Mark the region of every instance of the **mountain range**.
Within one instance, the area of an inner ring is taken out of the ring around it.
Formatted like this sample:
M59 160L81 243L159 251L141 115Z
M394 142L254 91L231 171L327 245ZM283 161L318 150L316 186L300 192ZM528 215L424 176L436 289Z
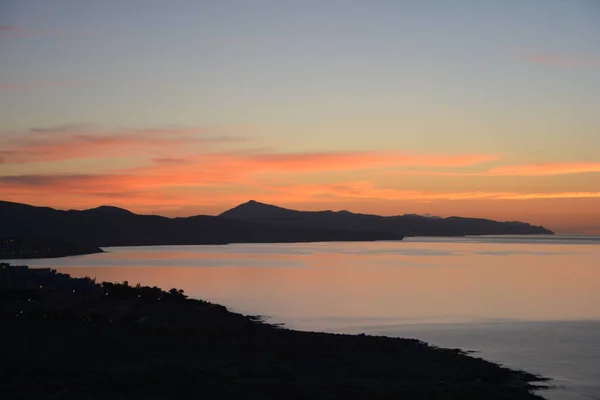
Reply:
M385 217L377 215L353 213L345 210L341 211L318 211L314 212L293 210L262 203L252 200L220 214L220 217L251 222L258 222L287 227L335 227L339 229L358 231L362 230L386 232L404 236L449 236L482 235L531 234L552 234L553 232L540 226L534 226L527 223L515 221L511 222L499 222L487 219L456 217L444 218L411 214Z
M0 201L0 238L28 238L56 240L100 247L115 246L207 244L334 241L400 240L405 236L430 236L502 234L553 234L548 229L521 222L499 222L483 219L454 217L440 218L415 215L403 215L388 217L353 213L346 211L331 211L309 212L292 210L253 201L242 204L217 216L200 215L180 218L170 218L153 215L140 215L121 208L105 206L84 210L70 210L66 211L11 202Z

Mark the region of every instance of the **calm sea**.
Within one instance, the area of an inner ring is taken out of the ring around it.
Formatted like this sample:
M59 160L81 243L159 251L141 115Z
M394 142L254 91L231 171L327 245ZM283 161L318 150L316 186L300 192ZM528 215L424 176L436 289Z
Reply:
M549 399L600 399L600 236L555 236L444 238L413 238L397 242L282 244L243 244L223 246L174 246L107 248L108 253L48 260L14 261L35 267L49 266L76 276L90 276L102 281L126 281L169 288L183 288L188 295L222 304L239 313L268 315L270 320L296 329L415 337L437 345L476 351L478 356L512 367L551 377L559 388L544 391L542 395Z

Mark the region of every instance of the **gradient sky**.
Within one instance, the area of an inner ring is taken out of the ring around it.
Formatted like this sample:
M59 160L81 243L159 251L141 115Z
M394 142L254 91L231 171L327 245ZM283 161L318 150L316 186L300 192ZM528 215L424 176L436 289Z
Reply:
M102 0L18 0L0 2L0 199L67 209L112 204L138 212L170 215L215 214L250 198L306 210L339 209L382 214L425 213L523 220L562 232L600 232L600 0L436 0L354 1Z

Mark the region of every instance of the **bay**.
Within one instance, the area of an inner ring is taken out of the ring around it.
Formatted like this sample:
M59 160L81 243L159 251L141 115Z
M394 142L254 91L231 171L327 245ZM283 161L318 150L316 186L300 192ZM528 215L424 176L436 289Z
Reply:
M165 288L181 288L190 296L225 305L234 312L268 316L268 321L296 329L348 333L360 333L417 338L436 345L475 351L474 355L509 366L550 377L558 388L543 391L544 398L560 400L600 399L600 236L556 235L552 236L520 236L449 238L411 238L397 242L269 244L239 244L223 246L166 246L106 248L107 253L56 259L11 261L33 267L51 267L74 276L90 276L102 281L126 281Z

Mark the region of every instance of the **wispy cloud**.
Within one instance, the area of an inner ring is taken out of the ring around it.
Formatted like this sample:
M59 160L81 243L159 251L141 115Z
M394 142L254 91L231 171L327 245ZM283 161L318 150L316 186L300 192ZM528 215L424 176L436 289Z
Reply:
M315 152L293 153L263 153L234 156L245 163L261 169L268 169L298 171L349 170L390 167L465 167L498 160L499 156L491 155L449 155L419 154L385 151L370 151L362 152L357 151L353 152Z
M595 192L592 191L588 192L568 192L546 193L525 193L505 194L501 197L498 197L498 199L514 200L522 200L545 199L573 199L596 198L600 198L600 192Z
M191 191L181 191L180 183L167 176L156 177L120 174L90 174L42 175L0 176L0 190L10 194L10 199L17 201L34 202L38 199L43 202L53 198L61 198L63 202L67 201L86 206L93 206L108 202L138 209L157 207L169 207L188 208L197 206L200 197L202 203L226 203L245 200L258 195L261 200L278 203L298 203L349 202L356 203L385 200L389 201L426 203L442 201L487 201L502 200L515 201L565 199L600 199L600 192L559 192L531 193L480 191L421 191L379 187L368 181L344 182L333 184L270 184L263 182L246 182L248 186L234 192L217 190L223 185L213 182L208 182L211 190L198 192L199 185L190 187ZM199 184L208 178L198 175L195 182ZM67 198L61 197L61 193L68 193Z
M67 32L62 30L54 29L33 28L23 27L11 25L0 25L0 38L24 38L47 37L55 37L66 36L71 35Z
M14 26L10 25L0 25L0 38L7 35L14 34L17 30Z
M16 93L19 92L23 92L46 89L51 89L59 87L63 87L76 86L81 83L75 82L39 82L17 83L0 83L0 92L12 92Z
M295 172L348 171L387 168L421 167L444 168L465 167L497 161L500 157L490 154L423 154L395 151L331 151L309 152L283 152L270 148L249 148L235 149L230 146L222 151L212 145L238 145L249 141L247 137L228 134L217 128L181 128L119 129L107 130L91 125L75 124L55 127L35 128L22 132L7 132L0 134L0 144L5 150L5 163L34 163L42 161L60 161L96 157L101 158L127 155L145 157L153 166L144 166L156 172L163 172L169 169L194 166L206 168L236 169L254 173L269 172Z
M99 130L98 126L94 124L85 124L82 123L78 124L67 124L55 126L45 127L34 127L25 132L21 132L18 134L37 133L52 133L65 134L72 133L91 132L95 132Z
M195 146L245 141L244 138L219 133L216 129L206 128L161 128L139 129L117 129L109 130L101 129L92 125L81 124L42 128L33 128L28 131L20 132L6 132L0 135L0 144L5 149L4 162L16 164L23 163L35 163L43 161L59 161L92 158L107 158L119 156L163 157L165 153L174 152L185 153L185 149L191 149Z
M278 203L306 202L314 204L326 202L399 201L423 202L478 200L508 200L600 198L600 192L514 192L472 189L464 190L424 191L378 185L368 179L358 180L357 176L372 176L378 174L408 173L453 176L489 176L516 175L531 176L593 172L600 172L600 163L560 163L533 165L499 166L479 172L471 172L473 167L484 168L489 163L499 161L499 156L491 154L424 154L389 151L345 151L285 152L270 148L245 148L251 140L219 128L195 128L157 127L146 129L107 129L85 123L52 127L37 127L23 132L5 132L0 134L0 190L8 200L28 202L43 201L53 198L90 206L107 203L137 208L162 206L192 209L198 202L211 203L241 201L251 197ZM86 171L76 170L82 161L91 159L100 160ZM50 173L44 168L59 163L66 166L62 173ZM322 185L324 175L332 173L330 183ZM134 161L125 163L113 162L118 158Z
M524 55L525 60L531 63L554 67L567 68L573 68L600 67L600 56L586 56L570 55L541 52L534 52Z
M354 151L284 152L271 148L243 147L252 142L247 138L230 134L217 128L178 128L166 127L146 129L103 129L94 125L74 124L54 127L38 127L25 131L0 134L2 170L6 174L0 178L0 191L20 200L48 195L77 198L95 205L103 198L121 204L145 204L153 202L191 206L201 191L203 202L226 195L227 202L239 195L240 200L257 193L268 193L273 199L288 196L286 188L272 184L273 181L295 182L301 175L309 180L327 173L367 173L398 168L426 167L444 169L464 168L498 160L498 156L485 154L423 154L387 151ZM397 193L353 184L350 188L330 186L325 195L338 195L351 198L355 195L397 195ZM86 171L74 175L78 164L91 159L100 160ZM288 194L300 198L311 194L310 187L300 187ZM58 164L65 166L56 170L68 173L47 173L47 166ZM182 190L187 194L177 196Z
M578 174L589 173L600 173L600 162L558 162L554 163L548 163L517 165L505 165L478 172L451 171L435 170L417 170L387 171L386 175L403 175L461 177L483 177L506 176L519 176L528 177Z
M184 187L215 185L252 184L269 176L291 179L300 175L339 172L369 172L408 166L424 166L442 168L452 168L472 165L497 159L493 156L443 156L398 154L391 152L311 152L281 153L272 150L268 151L236 151L208 152L180 157L160 157L152 159L153 163L123 172L139 176L149 185L157 184Z
M317 185L313 184L303 185L275 185L270 187L271 190L284 195L289 195L288 201L299 196L304 201L308 201L332 197L340 199L372 200L383 199L397 201L432 201L441 200L446 201L469 200L520 200L545 199L592 198L600 198L600 192L563 192L529 193L482 191L418 191L379 187L369 181L358 181L338 184Z
M568 174L593 173L600 172L600 162L567 162L565 163L551 163L524 165L516 165L500 166L492 169L487 172L486 175L504 175L527 176L563 175Z

